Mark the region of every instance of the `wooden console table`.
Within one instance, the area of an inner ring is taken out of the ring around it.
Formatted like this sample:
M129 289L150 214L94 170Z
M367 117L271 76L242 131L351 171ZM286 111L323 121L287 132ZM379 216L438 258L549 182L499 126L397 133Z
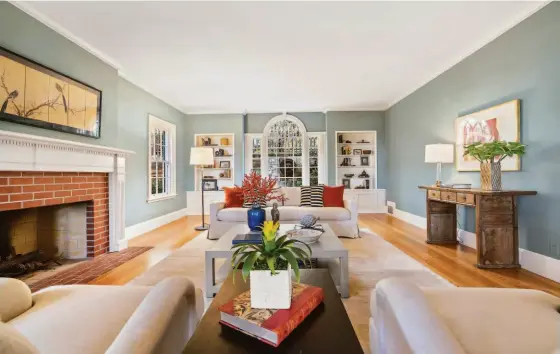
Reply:
M489 191L477 189L460 189L442 188L434 186L419 186L418 188L426 190L427 236L427 244L452 244L457 243L457 223L456 204L476 208L476 222L477 268L519 268L518 222L516 202L516 197L526 195L536 195L537 191L519 191L515 190Z

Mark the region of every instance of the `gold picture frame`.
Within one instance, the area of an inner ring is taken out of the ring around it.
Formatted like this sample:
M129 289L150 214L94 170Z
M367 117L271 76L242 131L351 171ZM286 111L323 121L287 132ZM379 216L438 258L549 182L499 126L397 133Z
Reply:
M516 99L503 103L459 117L455 120L455 164L457 171L461 172L472 171L480 171L480 163L473 158L463 157L464 146L478 141L487 142L497 140L502 140L514 142L520 142L520 100ZM519 171L521 168L521 161L519 156L506 157L501 163L502 167L502 171Z
M8 50L0 46L0 120L70 133L95 138L100 138L101 124L101 106L102 92L94 88Z

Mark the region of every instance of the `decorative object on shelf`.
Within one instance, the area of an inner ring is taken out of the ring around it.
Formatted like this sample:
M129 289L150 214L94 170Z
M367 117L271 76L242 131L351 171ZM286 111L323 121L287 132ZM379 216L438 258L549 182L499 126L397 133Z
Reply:
M276 237L280 224L267 221L262 225L262 244L256 245L240 244L232 246L233 253L232 258L232 268L237 269L242 265L242 276L245 282L250 273L251 308L274 309L290 309L292 290L291 271L294 271L298 283L300 276L298 261L309 262L312 252L308 245L300 241L288 239L287 235ZM294 247L296 243L303 244L305 248Z
M347 140L346 139L345 143L351 144L352 142L353 141Z
M100 138L102 92L92 87L77 81L63 74L0 47L0 62L2 67L0 74L1 89L5 92L3 100L0 100L0 120L95 138Z
M220 161L219 163L219 167L221 168L225 168L229 169L231 165L231 162L229 161Z
M361 174L360 172L360 175L357 176L360 178L368 178L371 176L365 171L367 170L363 170Z
M441 163L453 163L454 154L453 151L453 144L430 144L425 146L425 163L437 163L436 176L436 181L435 185L440 187L441 183Z
M263 177L252 170L250 173L245 175L241 187L233 187L244 195L244 207L252 206L247 212L248 218L248 225L251 231L258 231L262 225L266 217L265 209L263 209L267 202L275 200L278 200L279 196L274 193L275 187L277 183L277 179L268 177Z
M271 219L273 222L274 223L279 223L280 217L280 213L278 209L278 204L275 202L272 207L271 212Z
M351 165L351 158L344 158L341 164L339 165L342 167L347 167Z
M361 155L362 153L362 149L353 149L353 155Z
M213 156L213 152L212 148L206 147L192 147L190 151L190 165L199 166L201 167L201 175L204 176L204 166L210 164L214 162ZM203 231L208 230L208 224L205 224L204 207L204 183L207 179L201 177L202 209L202 225L194 228L198 231Z
M501 162L508 157L519 156L517 157L524 155L526 146L518 142L494 141L487 143L482 143L478 142L464 146L464 154L471 157L480 162L481 189L485 190L498 191L502 189L501 180Z
M471 156L464 154L464 147L477 142L486 143L494 141L501 141L520 142L520 100L514 100L501 104L457 118L456 125L456 167L458 171L479 171L481 167L480 163ZM514 155L503 159L501 166L504 171L520 171L520 155Z
M229 139L225 137L222 137L220 140L220 145L224 146L228 146L229 144Z
M342 179L342 184L343 184L345 189L350 189L351 187L351 183L350 179L344 179L346 178Z
M349 174L344 174L344 177L349 178L355 177L353 176L356 174L351 173Z
M370 142L363 139L359 141L358 142L358 143L363 144L369 144Z
M346 145L341 147L341 154L344 155L351 155L351 147Z
M213 191L218 190L217 179L213 178L208 178L210 179L203 179L203 191Z
M370 155L372 154L372 150L363 150L362 153L362 155Z
M304 228L310 228L314 226L319 219L319 218L309 214L307 215L305 215L301 218L300 223Z
M369 157L367 156L363 156L360 158L361 164L361 166L369 166Z
M296 229L287 231L287 234L291 239L300 241L307 244L313 244L319 240L324 231L318 229L310 228L304 228L300 229Z
M221 149L216 149L214 153L215 155L215 156L219 157L224 156L224 152L225 153L223 149L219 148Z
M364 185L365 189L370 189L370 181L371 180L367 179L364 181Z
M210 146L211 144L211 138L209 137L201 137L202 145L205 146Z
M224 172L220 172L219 175L220 178L225 178L226 176Z
M344 142L343 137L343 135L342 134L338 134L338 143L342 143Z

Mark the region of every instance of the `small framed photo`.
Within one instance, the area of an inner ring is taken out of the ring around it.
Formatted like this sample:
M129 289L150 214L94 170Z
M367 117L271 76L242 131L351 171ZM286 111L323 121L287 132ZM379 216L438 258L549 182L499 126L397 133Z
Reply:
M361 156L360 160L361 164L361 166L369 166L369 156Z
M353 154L356 155L362 155L362 149L353 149Z
M219 163L219 167L222 168L224 168L229 169L231 165L230 166L230 161L220 161Z
M351 187L351 180L347 178L343 178L345 179L342 179L342 184L343 184L345 189L350 189Z
M206 191L213 191L218 190L218 188L217 179L213 178L209 179L204 179L203 182L203 190Z

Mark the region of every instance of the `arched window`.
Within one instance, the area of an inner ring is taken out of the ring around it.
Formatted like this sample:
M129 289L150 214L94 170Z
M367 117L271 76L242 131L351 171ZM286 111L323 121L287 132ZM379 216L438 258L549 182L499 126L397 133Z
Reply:
M308 133L303 123L295 116L284 114L273 117L266 125L263 130L263 134L246 134L246 154L245 169L247 173L252 170L262 174L277 178L280 186L293 187L326 183L326 174L325 170L326 160L324 156L324 133Z

